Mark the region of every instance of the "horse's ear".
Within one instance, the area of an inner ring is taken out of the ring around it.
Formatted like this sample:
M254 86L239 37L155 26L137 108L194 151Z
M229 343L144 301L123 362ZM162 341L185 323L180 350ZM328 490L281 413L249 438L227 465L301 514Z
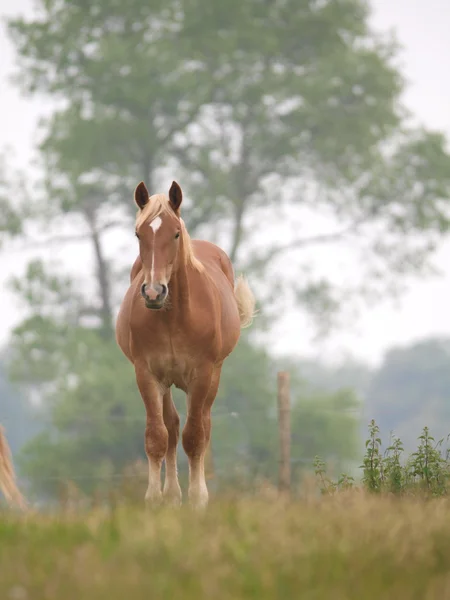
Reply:
M173 180L171 187L169 191L169 198L171 206L175 212L178 212L180 206L182 202L182 192L181 188L177 182Z
M137 186L135 190L134 196L135 202L139 209L143 209L149 200L149 194L144 182L142 180Z

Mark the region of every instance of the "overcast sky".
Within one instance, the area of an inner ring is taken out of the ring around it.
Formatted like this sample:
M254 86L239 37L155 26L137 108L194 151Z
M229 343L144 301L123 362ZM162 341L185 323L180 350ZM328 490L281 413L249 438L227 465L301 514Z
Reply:
M444 274L440 279L413 282L399 302L385 301L366 311L352 329L334 335L319 346L312 346L310 340L295 327L290 315L275 330L276 351L315 354L330 359L337 359L346 353L374 363L379 361L386 349L394 345L404 344L425 336L446 334L450 336L450 241L441 247L434 261ZM450 140L450 80L448 76L450 60L450 0L373 0L372 4L374 8L373 23L378 29L385 30L394 28L403 47L402 59L403 71L410 84L405 96L405 103L417 116L420 121L429 127L445 131ZM14 57L13 50L2 29L0 36L0 149L8 145L14 149L14 164L26 167L31 159L38 117L49 109L40 101L23 98L7 79L13 67ZM19 300L4 289L0 297L0 343L7 341L10 329L23 313ZM25 262L25 256L3 252L0 256L0 281L3 286L15 267L22 269ZM31 0L0 0L0 15L31 11ZM72 264L79 264L79 253L74 249Z

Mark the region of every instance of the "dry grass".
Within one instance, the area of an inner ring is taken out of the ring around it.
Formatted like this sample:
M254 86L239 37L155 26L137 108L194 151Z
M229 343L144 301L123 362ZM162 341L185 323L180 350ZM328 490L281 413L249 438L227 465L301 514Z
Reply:
M0 523L0 599L67 600L179 599L187 600L211 597L218 600L298 598L316 600L395 600L450 598L450 501L446 499L424 501L371 496L352 491L329 498L289 503L265 499L213 502L205 514L195 514L185 507L177 512L165 509L149 512L118 507L113 513L98 510L76 515L38 515L18 516L4 513Z

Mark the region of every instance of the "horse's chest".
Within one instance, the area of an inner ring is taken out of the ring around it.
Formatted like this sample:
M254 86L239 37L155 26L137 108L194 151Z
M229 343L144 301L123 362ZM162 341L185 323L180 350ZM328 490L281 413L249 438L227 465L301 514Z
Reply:
M166 386L174 385L184 390L195 375L196 370L208 363L216 361L217 351L217 333L213 318L207 318L203 323L199 322L188 326L182 323L173 324L161 319L152 323L146 329L136 328L136 349L139 354L144 357L151 373Z

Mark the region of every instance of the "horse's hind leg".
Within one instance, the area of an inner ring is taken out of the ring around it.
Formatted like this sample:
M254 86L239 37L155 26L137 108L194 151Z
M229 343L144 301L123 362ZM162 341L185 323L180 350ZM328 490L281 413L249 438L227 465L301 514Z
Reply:
M189 499L192 506L201 508L206 506L208 502L208 493L205 476L205 456L210 438L211 428L210 411L218 390L220 375L220 369L216 368L207 371L204 375L196 378L192 383L188 391L188 415L182 436L183 446L189 460Z
M145 435L145 448L149 464L149 476L148 487L145 498L148 501L152 503L158 503L162 500L161 487L161 471L162 463L166 455L168 447L168 431L163 418L163 393L158 382L151 374L148 370L146 364L135 364L136 380L145 405L147 416Z
M182 496L181 490L178 479L177 466L177 447L179 436L180 419L172 398L171 390L168 390L163 398L163 417L168 433L168 447L166 457L166 467L165 480L163 492L164 497L168 502L177 506L181 504Z

